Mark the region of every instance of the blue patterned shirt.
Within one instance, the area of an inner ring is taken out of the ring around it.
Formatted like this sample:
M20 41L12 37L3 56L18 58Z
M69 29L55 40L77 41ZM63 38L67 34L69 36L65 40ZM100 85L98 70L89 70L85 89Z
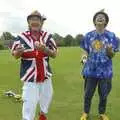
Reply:
M108 45L112 45L112 48L113 52L117 52L118 50L119 45L117 44L119 43L117 38L114 33L113 33L109 31L105 30L104 33L99 34L99 33L95 32L97 31L95 30L93 31L92 31L86 34L83 40L81 41L80 46L82 48L88 53L88 59L84 66L83 71L84 72L82 72L85 77L93 77L103 79L111 79L112 77L113 72L112 69L112 59L108 57L106 52L106 48Z

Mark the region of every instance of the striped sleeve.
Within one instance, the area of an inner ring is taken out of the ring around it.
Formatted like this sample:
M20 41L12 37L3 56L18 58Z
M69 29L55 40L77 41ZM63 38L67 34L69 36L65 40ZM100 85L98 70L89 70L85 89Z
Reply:
M11 48L11 52L14 52L12 51L16 50L16 48L20 45L20 41L19 37L16 37L14 40L14 41Z
M47 47L48 45L49 49L56 50L57 50L57 46L54 39L53 40L52 34L49 34L46 44Z

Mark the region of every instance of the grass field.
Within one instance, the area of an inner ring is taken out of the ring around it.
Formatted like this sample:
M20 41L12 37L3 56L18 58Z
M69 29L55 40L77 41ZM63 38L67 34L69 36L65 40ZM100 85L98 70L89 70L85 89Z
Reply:
M77 48L72 47L70 48L60 48L58 57L56 59L52 60L51 61L52 66L54 74L53 77L53 81L54 95L52 103L48 114L49 120L80 120L80 116L82 112L83 104L83 95L84 93L83 88L83 84L84 82L81 75L80 74L82 67L80 64L80 57L82 53L82 52L79 47ZM19 61L17 61L11 56L9 51L0 51L0 120L21 120L21 112L22 104L18 102L11 98L9 98L3 95L3 92L8 90L12 90L17 93L21 93L22 84L20 80L19 79ZM114 65L113 71L114 69L113 87L108 99L107 112L111 119L109 120L120 120L120 90L120 54L117 54L113 60L113 67ZM97 90L93 99L93 102L90 115L91 116L91 120L98 120L97 114L98 114L97 108L98 102L98 97ZM38 113L38 107L36 114Z

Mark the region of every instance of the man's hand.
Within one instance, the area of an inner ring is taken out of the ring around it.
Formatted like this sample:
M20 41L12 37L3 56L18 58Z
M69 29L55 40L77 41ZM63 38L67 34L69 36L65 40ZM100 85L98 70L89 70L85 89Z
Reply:
M20 58L24 51L24 47L20 44L21 45L17 45L19 46L14 50L12 54L13 54L13 55L16 59Z
M58 50L52 50L47 47L43 44L39 43L41 42L36 41L35 44L34 44L36 49L43 52L49 56L53 58L55 58L58 52Z
M40 43L41 42L36 41L34 44L36 49L42 51L44 51L45 47L45 45Z
M113 58L114 54L115 55L112 49L112 45L108 45L106 49L107 55L109 58Z

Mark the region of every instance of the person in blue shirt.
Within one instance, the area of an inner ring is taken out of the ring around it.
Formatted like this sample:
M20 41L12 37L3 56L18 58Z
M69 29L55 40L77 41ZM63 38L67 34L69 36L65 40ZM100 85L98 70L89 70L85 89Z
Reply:
M90 110L91 102L97 86L98 86L99 102L98 108L99 114L99 119L102 120L109 120L108 116L105 114L106 110L107 98L111 90L113 73L112 66L112 59L117 51L118 51L118 40L114 33L107 30L106 29L109 19L108 14L103 11L100 11L95 14L93 18L93 22L95 26L96 29L90 32L89 32L85 35L83 40L81 40L80 45L80 47L84 49L87 52L88 56L87 61L84 66L82 73L86 80L85 83L86 81L84 100L84 111L80 119L81 120L87 120Z

